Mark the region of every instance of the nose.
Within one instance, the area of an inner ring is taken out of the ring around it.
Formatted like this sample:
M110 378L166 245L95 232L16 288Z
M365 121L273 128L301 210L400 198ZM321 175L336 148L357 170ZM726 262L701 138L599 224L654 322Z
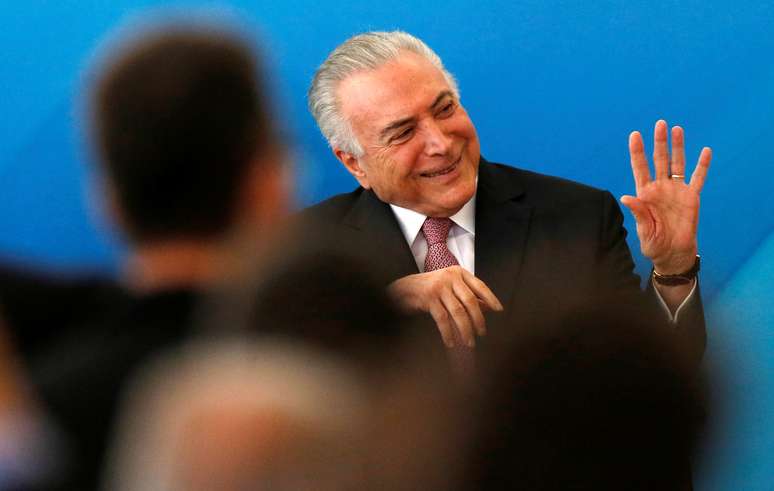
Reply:
M425 146L424 151L427 156L443 156L447 155L451 147L452 139L450 134L435 120L430 120L424 125L425 141Z

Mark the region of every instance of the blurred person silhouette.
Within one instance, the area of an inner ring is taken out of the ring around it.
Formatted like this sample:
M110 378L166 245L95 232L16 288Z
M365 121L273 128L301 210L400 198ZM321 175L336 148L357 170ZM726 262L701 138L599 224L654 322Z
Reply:
M109 311L118 303L125 301L126 292L117 281L102 274L80 271L51 271L8 262L0 264L0 303L7 325L7 330L22 364L27 365L53 344L70 335L72 330L82 325L93 322Z
M247 235L253 255L277 233L285 214L286 192L282 147L272 122L260 65L248 39L231 27L179 22L140 30L114 44L94 70L88 109L91 134L109 212L128 241L130 251L124 269L125 299L114 304L99 318L84 323L47 348L33 363L33 379L44 403L69 444L69 472L59 489L95 489L117 401L130 374L154 354L179 343L192 334L195 314L203 296L241 271L236 252Z
M449 449L460 448L463 409L449 383L438 383L448 376L434 338L409 327L368 269L353 259L326 253L299 251L291 261L267 262L273 271L263 270L252 285L239 286L242 295L226 295L217 315L204 324L238 326L233 337L165 355L141 376L123 409L112 462L106 473L106 489L137 490L342 489L448 489L449 468L460 454ZM442 415L436 414L439 406L449 407Z
M369 264L335 251L320 249L318 244L328 238L304 229L303 241L282 248L262 262L246 283L235 283L232 291L225 290L218 311L227 317L209 321L210 326L240 326L248 333L272 334L312 345L323 351L346 359L364 371L381 370L395 365L407 347L405 343L424 343L432 336L413 328L413 319L400 311L381 286L380 278ZM431 348L426 354L428 362L443 365L442 350L437 349L436 343L422 345Z
M104 488L119 491L164 491L323 490L361 489L363 467L362 440L370 407L365 383L346 362L309 347L272 338L254 340L236 339L193 344L148 366L139 377L124 406Z
M391 379L393 383L375 388L360 376L360 370L343 359L308 346L270 338L249 342L203 344L151 365L134 386L119 419L116 444L110 456L105 489L121 491L290 490L449 490L452 464L456 463L450 450L460 440L451 423L454 411L438 416L435 404L449 403L436 384L418 383L417 377Z
M33 390L17 351L8 333L0 311L0 490L5 491L33 490L42 489L57 478L60 451L58 434L48 422L45 414L35 397Z
M479 426L471 448L464 489L526 489L538 491L579 490L691 490L690 458L699 442L706 416L706 383L696 371L686 346L676 344L663 320L641 310L631 299L610 297L603 305L582 308L555 324L543 326L513 340L490 367L489 382L474 420Z
M265 274L255 289L254 301L248 311L247 325L263 333L267 332L309 344L330 356L345 360L366 384L371 405L361 444L363 470L358 489L404 490L409 489L444 490L451 488L452 469L457 468L463 456L460 450L471 426L467 420L469 402L450 376L444 350L438 343L434 331L418 328L417 319L402 312L383 288L383 278L377 268L334 250L321 249L320 244L327 238L319 238L289 266L280 267L276 274Z

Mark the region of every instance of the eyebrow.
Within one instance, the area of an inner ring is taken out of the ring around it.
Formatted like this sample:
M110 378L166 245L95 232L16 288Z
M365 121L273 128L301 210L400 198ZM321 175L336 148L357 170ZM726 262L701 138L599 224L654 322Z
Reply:
M415 120L415 117L407 117L392 122L380 131L380 138L383 139L392 131L405 125ZM438 105L444 100L444 98L453 96L453 93L449 90L441 91L430 106L430 110L435 110Z
M390 132L415 120L415 117L407 117L392 122L385 127L385 128L381 130L380 134L380 138L384 140Z
M430 107L431 109L435 109L442 101L446 96L452 97L453 93L449 90L445 90L440 93L439 94L431 105Z

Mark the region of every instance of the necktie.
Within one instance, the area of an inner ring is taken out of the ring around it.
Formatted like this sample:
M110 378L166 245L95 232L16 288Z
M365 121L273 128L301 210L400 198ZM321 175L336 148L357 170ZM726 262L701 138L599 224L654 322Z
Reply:
M422 232L427 241L428 249L423 271L428 272L460 264L448 249L447 244L448 233L453 223L449 218L438 218L428 217L422 227ZM454 347L448 350L452 369L459 377L469 380L473 376L475 369L475 351L464 343L459 333L455 328L454 333Z

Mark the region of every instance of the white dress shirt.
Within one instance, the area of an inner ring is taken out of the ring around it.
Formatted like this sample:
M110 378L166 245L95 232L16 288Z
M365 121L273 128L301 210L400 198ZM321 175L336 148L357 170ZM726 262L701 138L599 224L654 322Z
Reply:
M450 251L462 267L471 273L475 275L475 251L474 247L475 231L475 206L476 194L454 215L449 217L453 223L448 235L447 244ZM414 257L419 271L424 272L424 264L428 248L424 234L420 233L423 224L427 216L409 209L390 204L390 205ZM677 321L678 316L685 306L694 298L697 282L695 281L692 290L673 315L658 290L654 288L658 298L669 319L673 322Z
M474 240L475 236L475 202L476 194L453 216L449 217L453 222L447 238L447 246L460 265L470 273L475 274ZM427 216L412 210L391 204L392 209L413 255L420 273L424 271L424 264L428 248L427 242L421 228Z

